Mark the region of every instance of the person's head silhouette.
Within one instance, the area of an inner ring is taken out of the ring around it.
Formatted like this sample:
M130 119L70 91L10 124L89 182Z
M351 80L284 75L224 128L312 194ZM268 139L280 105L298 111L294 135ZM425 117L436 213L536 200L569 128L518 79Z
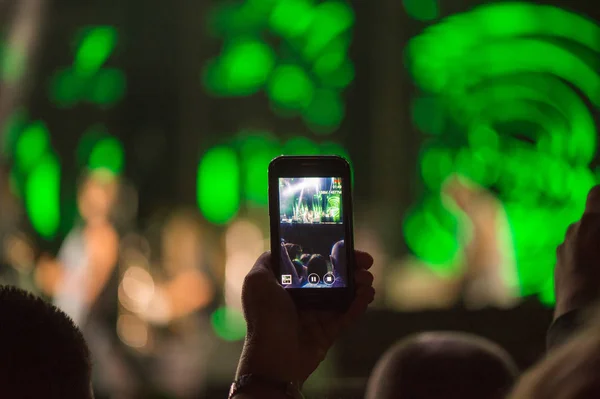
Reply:
M340 240L334 244L332 248L330 257L334 272L339 277L346 279L347 264L346 249L344 240Z
M518 376L518 368L508 353L496 344L484 338L471 334L448 332L427 332L406 338L388 350L380 360L371 375L368 385L366 399L400 399L409 398L432 399L503 399Z
M91 386L91 365L88 347L80 331L65 313L43 300L15 287L0 286L0 397L12 398L79 399L89 399L93 397Z
M322 280L324 275L328 272L328 267L326 259L321 255L316 254L312 256L307 265L307 274L309 277L309 282L312 283L310 276L312 274L318 275L320 280Z

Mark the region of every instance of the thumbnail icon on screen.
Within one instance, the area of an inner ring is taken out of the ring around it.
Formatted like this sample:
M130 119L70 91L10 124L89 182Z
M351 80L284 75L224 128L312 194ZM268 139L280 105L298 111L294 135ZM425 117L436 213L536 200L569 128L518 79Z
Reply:
M282 275L282 285L288 285L292 284L292 275Z

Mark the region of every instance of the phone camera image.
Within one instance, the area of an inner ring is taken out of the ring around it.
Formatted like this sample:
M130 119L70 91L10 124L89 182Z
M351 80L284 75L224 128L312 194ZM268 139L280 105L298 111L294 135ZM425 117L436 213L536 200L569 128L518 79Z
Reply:
M343 179L339 177L295 177L293 178L279 178L279 215L281 251L281 283L286 288L339 288L346 287L347 273L344 220L342 199Z

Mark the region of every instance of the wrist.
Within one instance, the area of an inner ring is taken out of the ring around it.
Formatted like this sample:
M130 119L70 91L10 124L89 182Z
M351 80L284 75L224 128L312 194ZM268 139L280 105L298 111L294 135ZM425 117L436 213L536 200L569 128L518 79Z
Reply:
M274 342L260 342L247 339L244 346L237 369L236 378L241 376L250 374L257 375L274 380L284 382L298 382L299 378L295 370L296 360L294 354L296 353L294 348L286 347L283 345L279 345Z

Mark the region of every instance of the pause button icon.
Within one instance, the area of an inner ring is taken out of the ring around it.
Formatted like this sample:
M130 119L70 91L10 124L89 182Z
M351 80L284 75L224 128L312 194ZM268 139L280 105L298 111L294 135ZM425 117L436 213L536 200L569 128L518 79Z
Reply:
M316 274L313 273L308 276L308 279L309 283L314 284L315 284L319 283L320 279L320 277Z

